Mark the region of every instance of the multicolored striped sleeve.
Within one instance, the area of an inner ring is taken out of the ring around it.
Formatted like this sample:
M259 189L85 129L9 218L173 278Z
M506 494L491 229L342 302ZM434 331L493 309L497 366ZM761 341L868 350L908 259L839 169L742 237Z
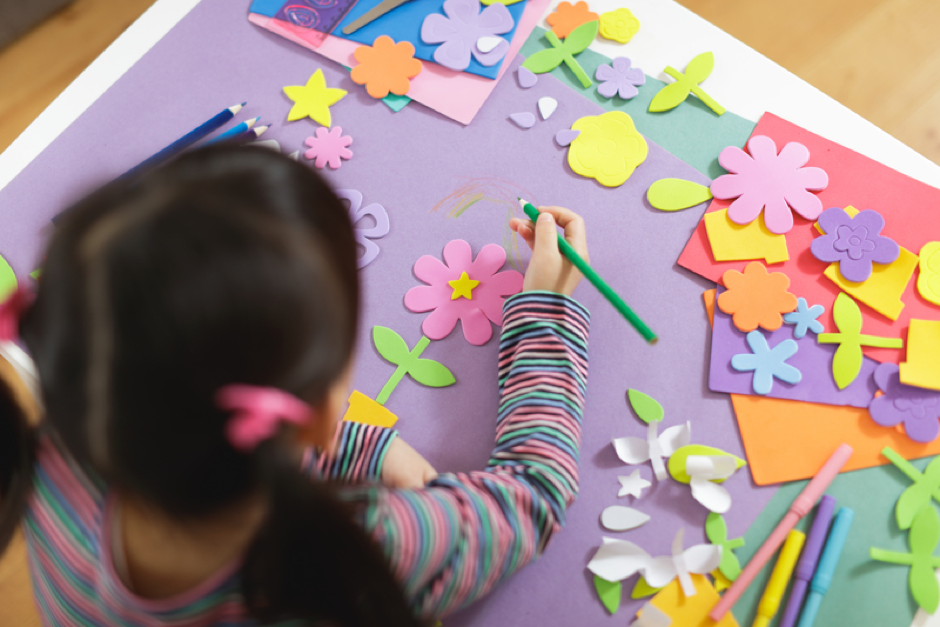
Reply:
M495 585L542 553L553 534L565 523L565 510L575 499L578 489L578 463L587 373L588 312L572 299L552 293L526 292L505 301L499 360L500 403L496 426L496 446L485 471L443 475L421 490L380 490L364 524L384 549L395 574L419 615L436 618L458 609L488 593Z
M391 429L342 420L337 427L331 454L325 454L312 447L305 450L302 462L302 469L312 477L351 483L373 481L379 481L384 459L391 442L397 437L397 431Z

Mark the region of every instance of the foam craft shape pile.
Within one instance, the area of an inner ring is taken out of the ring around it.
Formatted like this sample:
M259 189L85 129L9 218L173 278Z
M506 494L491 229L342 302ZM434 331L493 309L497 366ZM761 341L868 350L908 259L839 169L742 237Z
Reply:
M636 469L628 476L617 476L621 486L617 497L632 496L635 498L640 498L644 489L651 486L651 482L644 480L640 474L640 469Z
M586 23L600 20L599 15L589 10L588 4L582 0L573 5L565 0L563 0L554 11L546 17L546 21L552 28L553 34L562 39L569 37L572 32L580 26Z
M825 307L821 305L814 305L810 308L804 298L798 298L797 307L795 311L788 313L783 316L784 323L794 326L793 334L795 338L799 339L804 337L809 330L818 335L823 332L824 328L818 319L825 311Z
M538 100L537 106L543 120L547 120L554 112L559 104L554 98L548 97L543 97Z
M363 196L359 191L351 189L338 189L334 191L339 198L347 200L350 204L348 210L351 222L354 228L354 234L357 245L363 249L363 255L357 259L357 267L361 269L373 261L378 255L380 251L378 245L372 240L384 237L390 230L390 222L387 212L383 206L377 203L371 203L363 208ZM370 217L375 223L371 226L360 227L359 223L366 217Z
M719 163L730 173L716 178L711 185L712 194L719 199L734 199L728 209L728 217L737 224L748 224L763 214L764 223L772 233L787 234L793 227L793 211L809 220L815 220L822 211L822 203L813 192L821 191L828 186L828 175L819 167L804 167L810 158L809 150L798 142L788 142L778 153L774 139L760 135L754 135L747 142L748 153L735 146L728 146L719 154Z
M745 546L744 538L729 539L726 523L721 514L713 512L707 516L705 526L706 535L713 544L721 547L721 561L718 568L719 572L730 582L735 581L740 574L741 570L740 563L733 550Z
M708 614L720 598L716 590L704 575L692 575L692 582L695 586L696 594L692 597L684 595L678 582L673 582L666 586L651 599L650 603L671 618L673 627L740 627L731 611L716 623L709 618Z
M477 346L485 344L492 336L491 322L499 326L502 322L502 308L505 298L522 291L523 275L515 270L499 271L506 261L506 252L501 246L494 244L485 245L474 260L470 244L463 240L453 240L444 247L443 253L444 263L432 256L426 255L417 260L414 266L415 276L428 285L411 288L405 295L404 301L405 307L416 313L431 312L422 323L423 332L432 340L438 340L448 336L460 320L463 333L468 342ZM459 278L466 271L471 279L481 281L473 294L473 299L452 299L453 289L448 282Z
M618 610L621 602L622 590L622 586L620 582L609 582L595 575L593 578L595 589L601 602L607 611L612 615Z
M596 21L585 23L578 27L562 42L556 36L552 31L546 31L545 37L553 47L539 52L527 58L522 66L537 74L549 72L564 63L579 81L584 88L590 87L593 82L573 56L586 50L597 34L598 25Z
M802 378L801 372L793 366L786 363L788 359L798 352L798 344L792 339L784 340L771 349L762 333L756 330L747 333L746 340L753 353L748 354L744 353L733 355L731 362L731 367L740 372L753 372L752 387L756 394L766 395L772 390L774 377L792 385L798 384Z
M751 134L770 137L779 147L794 140L805 146L811 153L810 165L823 169L829 177L829 185L817 195L824 207L878 207L887 221L884 234L908 249L917 251L937 236L924 227L924 211L940 206L940 190L901 174L875 161L803 129L770 113L765 113ZM787 244L792 257L779 268L791 279L791 291L811 303L830 303L841 290L874 308L875 296L888 303L888 311L893 301L897 316L896 322L874 312L864 311L866 332L874 335L900 337L910 318L937 319L937 306L917 297L914 286L908 282L917 263L917 255L911 254L910 273L899 271L906 262L904 250L896 262L887 266L886 273L895 276L890 282L877 279L880 269L876 267L871 278L856 289L851 286L820 280L819 275L825 270L827 278L832 271L838 276L838 268L826 269L826 264L807 257L810 245L816 233L802 218L797 217L797 227L787 234ZM717 283L727 269L741 270L742 263L716 261L711 255L703 221L699 225L679 258L679 265ZM894 350L866 347L865 354L878 360L899 363L903 355ZM730 201L714 199L707 212L712 212L728 208ZM828 328L832 327L828 312L821 321ZM869 297L862 298L858 290L870 290Z
M853 447L854 452L842 472L883 465L889 463L881 454L882 448L889 446L905 458L912 459L940 454L940 439L927 444L915 443L894 428L883 428L872 421L866 408L848 407L736 394L732 394L731 399L752 477L757 485L767 485L812 478L836 447L843 442Z
M863 319L858 305L846 294L840 293L833 304L833 320L840 333L822 333L817 336L817 342L821 344L837 343L839 346L832 359L832 373L838 387L843 390L854 381L861 371L863 360L862 346L877 346L885 348L903 348L903 341L899 338L887 338L861 334Z
M903 423L904 431L910 439L916 442L931 442L940 435L940 391L905 385L900 381L898 364L884 363L875 368L874 379L882 394L873 399L869 407L869 412L873 421L884 427L893 427Z
M744 332L753 331L760 327L773 332L783 324L782 314L791 312L796 309L798 302L796 296L787 291L790 285L790 280L785 274L776 272L769 274L763 264L755 261L748 264L742 273L729 269L723 276L723 285L728 289L717 297L717 305L721 311L732 316L735 327Z
M906 360L900 364L900 380L904 384L936 390L940 390L940 321L911 319L909 328Z
M634 437L613 438L612 443L619 458L628 465L636 465L650 461L656 478L661 481L667 477L667 470L662 458L671 456L676 450L690 443L691 435L690 421L684 424L667 428L662 434L657 435L657 422L649 422L647 429L647 436L646 440Z
M918 263L918 256L901 246L899 258L891 264L874 266L870 277L864 282L856 283L846 280L839 271L839 264L833 263L824 271L824 275L845 292L892 320L897 320L905 306L902 297Z
M307 138L304 144L310 148L304 155L307 160L314 160L314 166L321 170L327 165L334 170L340 168L342 159L349 160L353 155L352 151L347 148L353 141L351 137L342 135L342 127L337 126L332 128L320 127L316 129L315 135Z
M520 66L517 71L517 76L518 82L521 88L526 89L533 87L537 83L538 79L537 75L523 66Z
M356 49L354 55L359 64L351 69L351 78L355 83L366 86L367 93L373 98L380 99L387 97L390 93L401 96L407 94L411 86L410 80L420 74L423 69L422 61L414 58L415 50L413 45L408 42L395 43L390 37L384 35L377 38L372 46L362 46Z
M762 216L746 225L741 225L734 222L727 216L727 209L706 214L703 219L712 256L716 261L732 261L763 260L768 264L780 263L790 259L785 235L772 233L765 225Z
M629 9L622 7L618 9L601 14L599 22L599 34L606 39L624 44L628 43L639 30L640 26L640 22L632 13Z
M604 509L601 515L601 524L610 531L624 531L636 528L642 526L650 520L650 516L633 508L615 505Z
M664 410L661 404L650 396L634 389L627 389L627 400L630 405L636 414L644 423L649 424L653 422L660 422L664 417Z
M881 214L873 210L865 210L850 216L842 208L834 207L826 210L819 215L817 226L824 234L820 237L813 240L811 247L812 254L821 261L829 263L838 263L840 274L848 281L860 283L865 281L872 275L873 263L886 265L895 261L900 255L900 248L894 240L880 235L885 225L885 220Z
M670 457L667 467L672 478L678 482L685 484L689 484L691 480L690 475L686 472L687 458L690 456L714 456L712 457L724 456L731 459L736 470L746 465L746 462L740 458L717 448L703 445L691 444L682 447L674 452ZM716 480L719 484L724 481L724 477Z
M562 147L566 147L579 136L581 132L580 130L562 129L556 133L555 140L558 145Z
M612 60L611 64L600 64L595 72L595 78L602 82L598 87L598 93L605 98L612 98L617 95L624 100L632 99L639 94L637 87L646 84L646 75L638 68L632 68L630 59L626 57L617 57Z
M422 73L413 79L407 97L465 125L471 122L509 67L509 63L519 51L548 6L550 0L529 0L520 6L525 10L517 21L517 27L509 48L495 80L472 74L456 72L435 64L426 64ZM346 67L355 66L354 52L359 46L356 42L329 35L318 48L284 27L284 22L256 13L250 13L249 21L286 39ZM408 101L401 99L396 106L400 109ZM389 15L395 14L405 7L401 7ZM388 103L389 97L383 101Z
M536 121L535 115L530 112L519 112L517 113L510 114L510 119L518 126L523 129L527 129L531 128L535 125Z
M902 493L896 504L895 510L896 520L900 529L905 530L910 528L917 514L925 507L931 507L931 498L940 503L940 458L936 458L929 463L922 474L895 451L888 447L884 448L881 454L906 475L913 482Z
M936 305L940 305L940 242L928 242L921 248L919 256L919 275L917 283L917 288L921 296L928 301Z
M649 112L660 112L673 109L686 100L690 93L694 94L720 117L727 111L709 96L698 84L709 77L714 67L714 56L712 52L706 52L698 55L690 61L684 74L668 65L663 71L674 79L675 83L669 84L662 88L651 101L649 107Z
M636 129L631 117L622 111L610 111L597 116L586 116L579 119L572 125L572 129L581 131L569 146L567 159L572 171L587 178L593 178L606 187L618 187L627 181L635 169L645 161L648 155L648 145L645 139Z
M683 550L684 528L679 528L672 543L672 556L654 558L639 546L631 542L604 537L602 545L597 551L588 564L588 569L596 575L608 581L621 581L640 572L651 587L662 588L677 577L684 594L688 597L694 596L697 591L691 579L691 574L705 574L717 568L720 562L720 547L709 544L696 545Z
M329 107L337 103L347 94L345 90L327 87L323 73L321 69L317 69L304 86L292 86L284 87L284 93L295 103L288 114L287 121L295 121L308 117L325 127L330 127L332 121Z
M398 333L386 327L374 326L372 336L374 345L381 356L397 367L395 371L381 391L376 400L379 404L384 405L391 393L406 374L411 376L417 383L430 387L448 387L456 382L455 378L447 367L434 360L419 358L431 341L423 336L412 350Z
M386 428L391 428L396 424L398 417L382 405L357 390L353 390L348 400L348 408L342 420Z
M678 211L690 208L712 199L710 189L706 186L690 181L672 178L657 180L647 191L647 199L651 206L662 211Z
M940 540L940 519L935 508L931 506L922 508L915 518L908 535L908 542L912 553L902 553L874 548L870 548L870 558L877 560L897 564L910 566L908 581L912 596L920 607L931 614L935 612L940 604L940 584L934 574L934 568L940 568L940 558L933 555Z
M434 51L433 60L443 66L456 71L464 71L470 67L471 57L484 67L493 66L505 56L509 48L509 42L502 38L489 51L483 51L477 46L480 38L509 33L515 26L514 19L504 4L493 4L482 9L479 0L444 0L443 7L446 17L437 13L431 13L424 18L420 34L422 41L428 44L442 44Z

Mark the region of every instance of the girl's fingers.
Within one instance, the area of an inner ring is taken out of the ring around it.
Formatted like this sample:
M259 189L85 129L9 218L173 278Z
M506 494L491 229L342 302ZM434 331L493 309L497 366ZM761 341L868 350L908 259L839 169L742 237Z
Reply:
M510 222L510 228L518 234L526 242L530 249L534 248L535 240L535 233L529 220L525 220L514 218Z
M559 226L563 227L565 240L583 257L587 260L587 255L586 232L585 225L582 217L569 209L563 207L551 206L539 207L539 211L548 213L552 215Z

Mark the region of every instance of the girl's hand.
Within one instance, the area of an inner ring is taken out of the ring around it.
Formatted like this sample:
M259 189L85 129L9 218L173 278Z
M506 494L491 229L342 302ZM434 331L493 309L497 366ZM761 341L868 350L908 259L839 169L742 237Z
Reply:
M400 437L396 437L390 445L385 457L381 474L381 481L386 486L405 489L422 487L438 476L437 471L416 451Z
M582 278L581 274L559 250L558 246L556 224L564 229L564 236L568 243L588 262L588 255L584 222L581 217L566 208L551 207L539 207L540 214L537 222L534 226L530 220L514 218L510 221L510 228L522 237L534 252L524 277L523 291L537 290L550 291L570 296Z

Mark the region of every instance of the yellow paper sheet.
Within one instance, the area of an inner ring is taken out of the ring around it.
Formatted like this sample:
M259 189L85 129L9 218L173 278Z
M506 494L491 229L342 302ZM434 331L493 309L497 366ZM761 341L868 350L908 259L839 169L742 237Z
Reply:
M908 330L907 353L907 360L900 363L900 379L903 384L932 389L940 390L940 321L933 321L912 319Z

